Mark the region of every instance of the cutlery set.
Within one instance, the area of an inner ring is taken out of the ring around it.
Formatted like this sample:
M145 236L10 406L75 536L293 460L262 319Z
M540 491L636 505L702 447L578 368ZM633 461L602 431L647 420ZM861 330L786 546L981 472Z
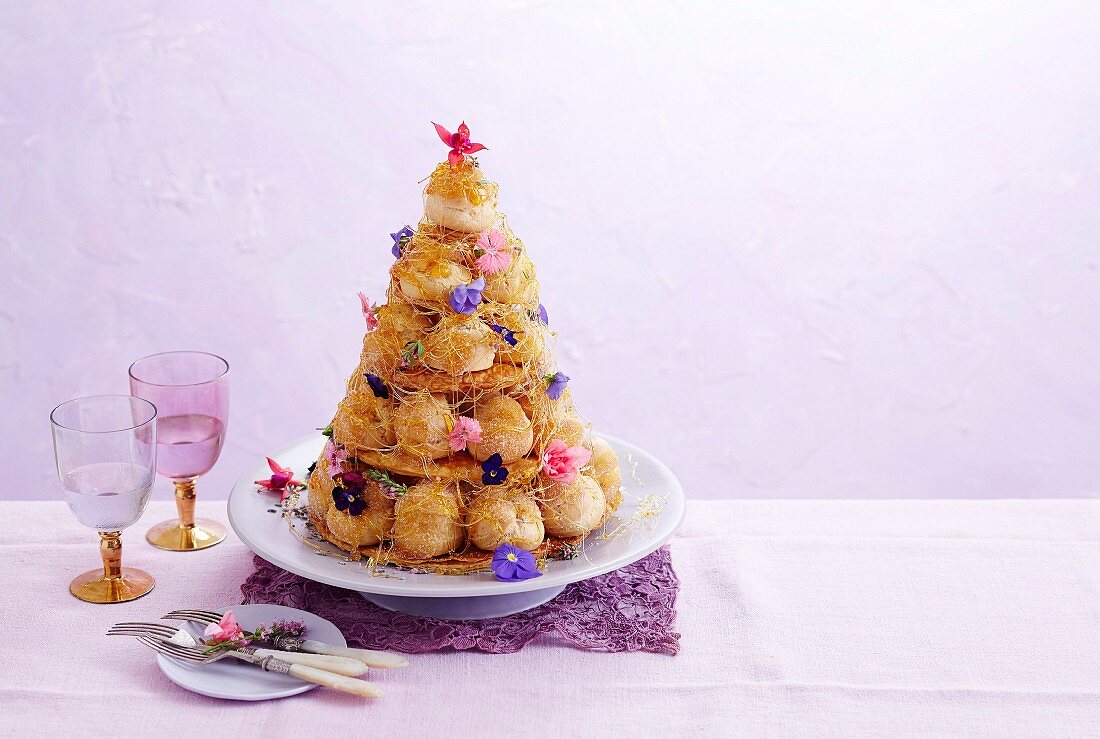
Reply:
M203 645L185 630L158 622L120 622L110 628L106 635L131 636L160 654L191 665L204 666L229 657L259 667L265 671L287 674L298 679L361 697L373 698L382 696L380 686L358 678L370 668L390 669L408 665L404 656L388 652L335 646L316 641L284 637L276 639L267 647L244 646L213 651ZM223 618L223 613L201 610L178 610L164 615L163 619L189 621L205 625L216 624Z

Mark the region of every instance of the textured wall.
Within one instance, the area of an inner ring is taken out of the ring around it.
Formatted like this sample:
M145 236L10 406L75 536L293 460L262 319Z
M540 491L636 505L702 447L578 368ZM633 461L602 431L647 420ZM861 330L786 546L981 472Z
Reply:
M1100 492L1100 19L1095 2L960 3L738 4L547 3L515 1L488 5L214 2L0 4L0 331L0 497L55 497L47 414L54 404L77 395L126 389L125 368L137 356L172 348L206 348L230 359L235 381L229 445L203 489L222 496L247 461L327 422L356 359L363 326L354 291L382 295L390 261L388 232L420 215L419 182L445 153L427 122L467 122L490 149L480 160L502 186L502 206L532 251L580 407L598 427L646 446L669 462L694 496L894 497L1092 496Z

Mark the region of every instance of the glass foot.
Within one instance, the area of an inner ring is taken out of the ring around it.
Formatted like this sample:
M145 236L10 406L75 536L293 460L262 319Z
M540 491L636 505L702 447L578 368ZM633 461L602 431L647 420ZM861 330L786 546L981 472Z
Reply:
M226 537L226 528L218 522L206 519L195 519L194 525L189 527L181 526L177 520L163 522L156 525L147 532L147 540L153 545L164 550L175 551L188 551L204 549L216 545Z
M149 593L155 587L155 579L145 571L130 567L121 567L121 577L106 578L102 568L83 573L70 582L70 592L79 599L91 603L117 603L135 600Z

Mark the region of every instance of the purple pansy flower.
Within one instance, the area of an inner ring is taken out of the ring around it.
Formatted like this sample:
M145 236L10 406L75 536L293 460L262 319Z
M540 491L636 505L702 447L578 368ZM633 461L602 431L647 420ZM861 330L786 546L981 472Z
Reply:
M506 582L515 582L540 577L543 573L537 569L536 559L531 552L514 546L510 544L503 544L495 550L491 565L491 569L498 580Z
M557 400L560 396L571 379L563 373L559 371L552 375L548 375L544 378L547 382L548 386L545 393L552 399Z
M344 511L353 516L360 516L366 510L366 501L363 495L366 483L365 479L360 473L353 471L348 471L334 477L335 485L332 492L332 497L337 510Z
M549 324L547 311L544 305L540 303L538 307L538 312L539 318L544 325L548 325Z
M515 332L505 327L491 323L491 328L496 332L511 346L516 346L518 341L515 335Z
M407 224L397 232L389 234L394 242L391 252L395 258L399 258L402 254L403 249L407 242L414 236L415 232Z
M389 398L389 391L381 377L371 373L365 373L365 377L369 386L376 398L385 399Z
M507 468L503 466L502 456L498 453L495 453L482 462L481 465L483 472L482 481L484 485L495 485L502 484L507 478L509 473Z
M460 285L453 290L449 299L449 304L456 313L467 315L474 313L477 307L482 302L482 292L485 287L485 277L480 277L467 285Z

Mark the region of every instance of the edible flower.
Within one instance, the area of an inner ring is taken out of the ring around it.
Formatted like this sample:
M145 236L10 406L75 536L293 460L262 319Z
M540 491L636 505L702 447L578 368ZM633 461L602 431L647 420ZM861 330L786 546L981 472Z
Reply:
M559 399L571 378L559 371L554 374L543 377L548 384L546 393L551 399L555 400Z
M547 311L544 305L540 303L538 307L538 316L540 321L545 325L549 325L548 316Z
M498 547L494 552L490 567L497 579L506 582L516 582L535 578L541 576L542 572L537 569L536 559L531 552L506 543Z
M485 277L480 277L467 285L460 285L454 288L448 301L450 306L456 313L467 315L474 313L482 300L482 292L485 287Z
M284 501L294 490L305 486L303 482L294 479L293 469L279 465L273 458L267 457L269 467L273 473L270 478L253 482L264 490L270 492L281 492L280 501Z
M481 273L491 275L506 269L510 266L513 260L513 253L508 247L506 237L499 230L494 229L481 233L475 247L482 252L476 259L476 264Z
M333 478L335 485L332 492L332 497L337 510L345 511L352 516L359 516L366 510L366 501L364 495L366 480L360 473L353 471L339 473Z
M327 471L330 477L334 478L338 475L342 473L344 463L346 463L349 457L348 450L343 447L337 446L330 441L326 448L326 458L328 462Z
M456 452L466 449L468 443L478 443L482 442L482 429L479 422L475 419L463 416L459 416L455 421L454 426L448 436L449 443L451 451Z
M249 642L232 611L226 611L218 624L209 624L204 631L204 640L207 647L228 648L246 646Z
M492 330L496 332L511 346L516 346L518 341L515 335L515 332L505 327L495 324L491 324L490 326Z
M361 302L362 311L366 322L368 332L372 332L378 328L379 322L375 313L378 306L370 302L363 292L357 292Z
M508 470L503 465L502 457L499 453L495 453L480 464L483 470L482 481L484 485L495 485L502 484L508 478Z
M282 639L300 639L306 633L306 625L301 621L276 620L270 625L261 625L251 632L244 632L246 637L251 641L272 643Z
M470 129L463 121L455 133L451 133L441 125L433 122L436 131L443 143L452 148L447 157L451 167L457 167L462 163L465 154L472 154L487 149L484 145L470 141Z
M424 348L423 343L419 340L414 340L406 343L402 353L402 358L399 366L403 369L408 368L417 362L424 353Z
M389 399L389 391L381 377L371 373L365 373L365 377L369 386L376 398L385 399Z
M367 469L364 474L367 478L377 483L385 496L395 500L408 492L408 485L395 481L386 471L374 469Z
M579 471L590 461L592 455L591 451L582 446L569 447L564 440L553 439L547 447L542 458L542 472L551 480L567 484L571 484L575 481Z
M416 233L407 224L397 232L389 234L394 242L391 251L392 255L396 258L400 258L405 246L408 242Z

